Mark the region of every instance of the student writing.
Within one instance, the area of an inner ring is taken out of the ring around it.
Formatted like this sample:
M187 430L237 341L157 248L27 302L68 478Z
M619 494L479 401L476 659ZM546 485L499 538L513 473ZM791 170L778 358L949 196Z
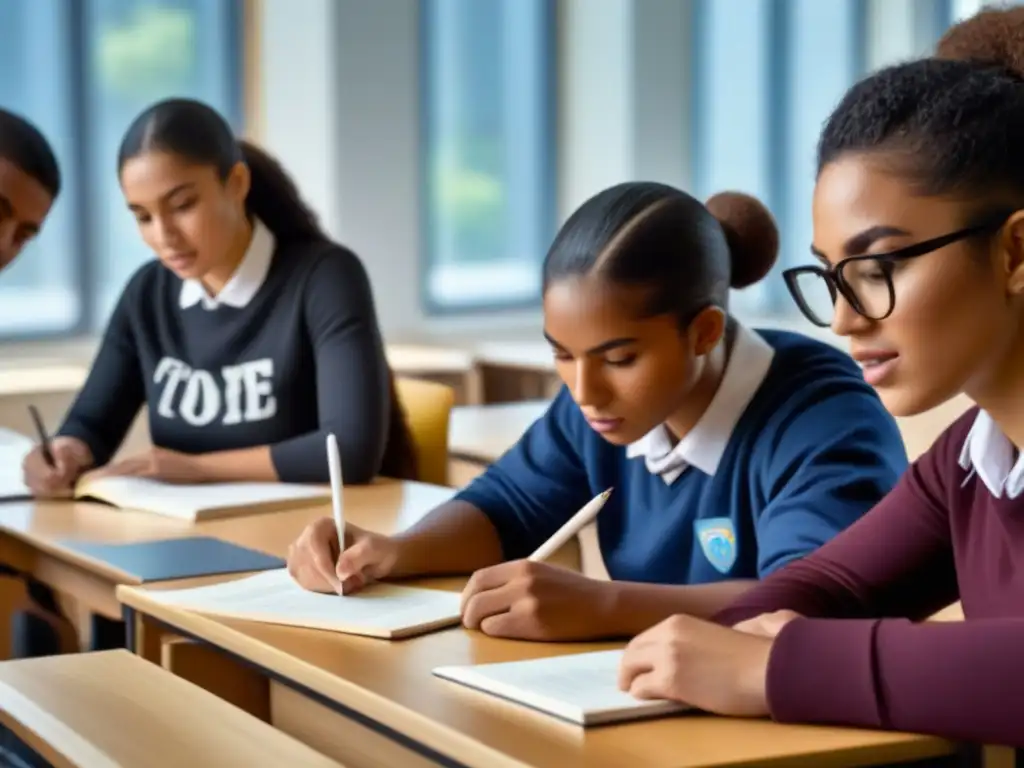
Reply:
M803 277L836 288L834 312L807 315L847 337L889 409L898 414L920 413L964 391L977 405L947 430L878 506L820 550L769 577L716 618L742 632L678 616L635 639L623 662L621 685L638 695L679 699L716 712L927 733L962 741L1024 746L1024 663L1024 461L1019 450L1024 443L1024 185L1024 9L983 12L948 32L935 57L884 69L852 87L832 115L821 136L814 202L814 248L821 265L803 270ZM919 621L959 598L967 621L950 623ZM797 302L809 306L806 282Z
M364 484L380 473L409 478L415 473L412 446L391 380L367 275L356 254L328 239L280 166L256 147L236 140L224 119L208 106L192 100L174 99L157 103L141 114L128 129L118 152L118 173L125 200L142 237L157 257L134 273L113 311L90 374L51 444L56 466L49 466L38 447L25 459L26 484L39 496L66 496L81 473L97 466L103 473L143 476L172 482L249 481L326 482L328 472L323 450L326 433L336 433L349 482ZM109 463L142 405L146 404L153 449ZM109 644L120 644L121 623L115 623Z
M545 259L543 305L545 333L566 387L518 443L471 485L407 531L389 538L349 527L343 554L330 517L311 525L293 545L288 565L301 585L316 590L356 590L366 579L417 574L474 572L465 590L464 624L490 634L541 640L632 634L679 610L710 616L764 575L818 547L859 517L892 486L907 463L897 428L848 355L798 334L749 330L727 315L728 288L750 285L769 272L779 239L770 215L755 199L722 194L705 205L679 190L653 183L625 183L596 194L565 223ZM612 583L589 579L566 569L524 560L593 496L611 486L614 491L597 518L598 540Z
M36 450L25 460L26 481L39 496L66 493L83 470L108 464L142 405L147 404L153 450L106 467L105 473L141 475L179 482L250 480L326 482L323 442L328 431L337 434L349 481L364 483L381 473L409 477L412 449L392 387L367 275L356 255L326 238L281 167L260 150L234 138L224 119L199 101L173 100L157 103L138 117L126 133L119 152L119 181L143 239L158 257L133 275L113 312L88 379L52 444L58 468L49 468Z

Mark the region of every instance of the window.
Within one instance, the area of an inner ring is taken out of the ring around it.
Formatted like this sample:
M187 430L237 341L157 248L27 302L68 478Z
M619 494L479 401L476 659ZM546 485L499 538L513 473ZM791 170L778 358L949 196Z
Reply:
M694 10L692 38L697 45L694 68L693 113L695 117L693 156L693 195L703 200L722 190L740 190L767 202L771 200L772 159L767 138L771 131L771 117L775 106L772 92L774 73L769 65L774 48L768 33L771 27L773 0L698 0ZM771 298L764 281L732 297L732 310L741 313L765 305Z
M425 0L422 6L424 62L421 79L424 138L424 213L425 239L424 299L428 312L444 312L539 303L541 261L555 230L554 171L554 3L542 0Z
M782 268L809 261L808 250L812 237L811 200L814 184L816 143L823 124L848 87L870 68L928 52L950 22L955 11L946 0L786 0L696 0L694 8L693 143L694 193L702 199L725 189L746 191L767 204L776 218L781 234L780 259L775 271L759 284L734 294L732 308L738 313L756 316L797 314L778 273Z
M125 208L116 177L116 150L130 121L151 102L170 96L188 96L208 101L240 129L241 61L241 0L84 0L72 4L64 0L0 0L0 103L33 119L55 147L66 185L40 238L26 249L12 267L0 277L0 337L65 334L101 328L127 279L141 263L152 257L139 238L132 218Z
M73 70L68 24L70 4L63 0L0 0L0 105L28 117L46 134L60 159L65 176L64 192L40 235L3 274L0 280L0 335L44 334L66 331L77 326L82 313L81 297L78 289L79 269L75 256L78 195L69 158L73 157L75 146L70 74Z

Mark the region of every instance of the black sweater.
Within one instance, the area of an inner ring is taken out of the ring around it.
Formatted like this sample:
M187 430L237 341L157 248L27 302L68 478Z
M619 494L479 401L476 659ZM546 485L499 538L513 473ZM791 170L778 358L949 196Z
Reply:
M178 304L183 282L156 260L140 268L127 285L110 321L88 378L59 433L80 438L90 447L98 465L106 463L121 444L142 403L148 404L150 432L154 445L192 454L270 444L272 461L282 482L327 482L325 435L333 431L339 440L345 483L365 483L379 473L389 427L389 374L368 277L357 256L345 248L326 242L277 243L266 279L250 302L243 308L222 305L210 311L198 305L184 309Z

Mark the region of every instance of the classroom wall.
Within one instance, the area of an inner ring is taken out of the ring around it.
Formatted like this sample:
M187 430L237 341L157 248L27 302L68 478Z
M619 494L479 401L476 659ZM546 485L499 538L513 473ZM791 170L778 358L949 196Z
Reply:
M259 0L256 6L262 86L258 100L260 137L301 180L302 188L330 231L363 255L375 286L379 317L390 341L410 340L448 333L538 331L540 322L537 310L494 312L443 319L426 315L419 303L420 248L418 82L419 43L416 0ZM558 218L562 219L585 198L606 185L638 176L687 187L691 169L687 151L689 124L689 0L559 0ZM869 0L867 65L872 68L921 51L922 41L914 24L915 0Z

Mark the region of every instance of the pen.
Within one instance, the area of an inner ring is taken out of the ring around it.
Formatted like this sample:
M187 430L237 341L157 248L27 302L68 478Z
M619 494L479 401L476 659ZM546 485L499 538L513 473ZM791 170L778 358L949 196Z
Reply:
M343 490L342 470L339 451L336 436L332 433L327 435L327 449L332 501L333 515L339 541L339 551L343 551L345 547L345 529L343 505Z
M599 494L585 505L543 544L530 555L528 559L532 561L541 561L545 560L556 552L594 519L609 497L613 489L609 488Z
M38 409L33 405L29 405L28 409L38 435L41 451L44 459L48 465L53 469L56 465L55 460L51 449L50 440Z

